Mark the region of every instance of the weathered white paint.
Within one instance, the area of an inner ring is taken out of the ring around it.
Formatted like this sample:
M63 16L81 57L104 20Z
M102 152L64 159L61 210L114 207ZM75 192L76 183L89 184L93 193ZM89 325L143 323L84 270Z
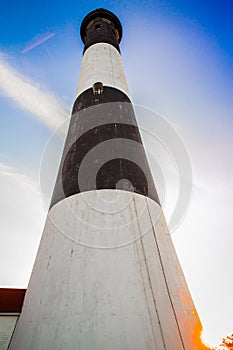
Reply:
M40 350L44 349L91 350L196 350L194 335L202 329L180 267L170 236L166 232L166 224L158 204L146 197L125 191L107 190L99 190L74 195L56 204L49 213L21 315L18 322L9 350Z
M116 88L122 91L130 97L121 57L121 56L117 49L111 45L106 43L98 43L89 47L85 52L82 61L81 69L78 83L77 96L87 89L92 87L95 82L102 82L104 86L108 86Z
M0 350L7 350L11 338L19 315L17 314L4 314L0 313Z

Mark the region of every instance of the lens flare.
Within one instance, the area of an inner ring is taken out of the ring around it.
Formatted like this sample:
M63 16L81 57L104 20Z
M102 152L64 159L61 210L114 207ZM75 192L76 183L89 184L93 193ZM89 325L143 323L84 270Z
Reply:
M219 350L227 350L227 348L225 347L219 347L219 343L220 344L222 339L218 337L208 334L206 330L204 329L201 334L201 339L204 345L205 344L207 347L207 349L214 350L214 349Z

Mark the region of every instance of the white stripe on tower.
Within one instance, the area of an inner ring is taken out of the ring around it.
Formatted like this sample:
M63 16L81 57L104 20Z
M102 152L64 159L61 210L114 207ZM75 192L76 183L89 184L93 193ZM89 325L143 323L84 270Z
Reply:
M53 350L58 349L77 350L203 350L200 340L201 325L178 261L170 236L166 234L167 229L144 150L131 103L121 60L119 48L122 32L121 24L115 14L103 9L96 9L84 18L81 28L81 34L85 47L78 89L65 146L49 212L21 314L8 350Z
M96 43L88 48L85 52L83 57L78 86L77 92L77 96L87 89L92 87L94 83L99 81L103 83L104 86L109 86L120 90L130 97L121 57L121 56L118 50L110 44L106 43Z

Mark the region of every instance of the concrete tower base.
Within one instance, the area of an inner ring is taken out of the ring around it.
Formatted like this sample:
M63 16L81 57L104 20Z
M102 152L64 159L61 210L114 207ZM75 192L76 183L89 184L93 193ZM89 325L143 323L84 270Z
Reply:
M51 209L48 217L22 312L9 350L75 349L86 350L117 350L121 349L136 350L167 350L196 349L196 332L202 329L176 256L160 207L155 201L141 195L124 191L106 190L98 190L75 195L62 200Z

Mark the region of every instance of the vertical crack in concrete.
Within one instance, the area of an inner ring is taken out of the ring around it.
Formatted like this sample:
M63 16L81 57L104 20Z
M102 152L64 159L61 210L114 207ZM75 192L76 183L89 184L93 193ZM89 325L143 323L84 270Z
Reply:
M158 242L155 231L153 223L151 216L150 210L148 204L147 197L146 199L146 203L150 219L155 242L158 252L159 258L164 279L166 286L167 291L172 308L175 319L180 337L183 349L186 350L185 347L184 342L179 324L175 309L171 296L167 280L163 264L161 253L159 247Z

